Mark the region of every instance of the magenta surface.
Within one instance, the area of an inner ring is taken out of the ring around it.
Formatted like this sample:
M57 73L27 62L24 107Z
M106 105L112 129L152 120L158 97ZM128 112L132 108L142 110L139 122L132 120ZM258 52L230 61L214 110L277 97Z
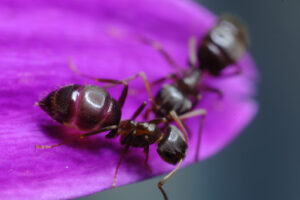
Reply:
M189 1L162 0L88 0L84 1L72 0L66 1L56 0L48 1L10 0L1 2L0 7L0 122L0 199L65 199L89 194L110 188L113 180L113 174L122 150L118 140L107 140L101 135L52 149L35 149L35 145L43 145L56 144L76 134L77 130L70 130L55 122L34 104L51 91L60 87L71 83L86 84L96 84L89 80L79 77L68 68L68 57L72 58L81 72L94 76L118 79L123 79L143 70L151 81L169 74L173 70L155 50L136 41L131 35L142 34L160 42L179 64L186 67L188 53L187 44L189 37L195 35L200 39L215 22L215 16L205 9ZM246 54L239 63L245 71L242 76L219 80L208 78L206 81L224 91L225 97L218 101L214 95L204 94L204 99L199 106L207 109L208 113L205 123L200 158L204 159L214 155L232 141L252 119L257 111L257 104L252 98L255 93L255 84L256 70L250 57ZM143 164L144 156L141 149L131 148L119 171L117 186L132 183L153 176L170 171L174 166L164 163L156 153L156 146L152 144L149 161L153 173L148 172ZM187 156L183 165L188 165L194 162L196 138L198 132L199 118L186 120L192 133ZM125 104L122 119L129 117L141 102L148 97L144 91L135 96L129 96ZM129 83L131 88L142 88L142 81L138 79ZM122 87L117 87L109 90L112 95L117 98Z

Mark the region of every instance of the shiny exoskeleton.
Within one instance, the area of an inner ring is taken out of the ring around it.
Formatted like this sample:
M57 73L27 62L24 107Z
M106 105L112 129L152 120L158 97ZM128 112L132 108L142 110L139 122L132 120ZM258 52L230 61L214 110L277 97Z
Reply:
M86 131L90 131L99 129L100 128L120 123L121 113L121 106L119 102L112 98L109 94L106 89L99 87L91 85L87 85L83 86L74 84L66 86L52 92L42 100L39 104L42 109L55 120L67 126L70 126L80 130Z
M228 66L237 62L242 56L245 52L248 45L248 36L246 31L242 24L235 18L231 16L227 15L219 18L218 22L209 32L203 39L198 47L197 52L197 57L199 62L199 66L202 70L207 72L215 76L219 76L224 68Z

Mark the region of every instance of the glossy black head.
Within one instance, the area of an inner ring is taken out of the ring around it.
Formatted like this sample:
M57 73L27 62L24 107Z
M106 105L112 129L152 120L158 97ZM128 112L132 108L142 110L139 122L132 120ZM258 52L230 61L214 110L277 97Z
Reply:
M176 164L182 159L185 157L187 149L187 144L181 131L176 127L172 125L167 128L162 140L159 143L157 147L157 151L162 159L167 162L171 164Z
M229 65L235 63L244 53L248 45L248 38L247 33L243 25L235 18L231 16L221 16L218 22L204 38L199 47L197 53L200 64L200 68L208 72L213 75L219 75L221 71Z

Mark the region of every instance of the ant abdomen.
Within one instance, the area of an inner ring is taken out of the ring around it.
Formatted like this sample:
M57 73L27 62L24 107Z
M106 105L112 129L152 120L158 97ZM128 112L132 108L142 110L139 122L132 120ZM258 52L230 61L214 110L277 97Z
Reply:
M176 126L170 125L163 136L162 140L158 143L157 147L157 151L161 158L165 161L171 164L177 164L181 159L185 158L186 153L188 145L187 144L182 133Z
M42 109L55 120L65 125L73 126L78 129L87 131L99 129L101 127L117 124L119 123L121 116L121 108L118 102L111 97L105 89L95 86L89 85L83 86L74 84L66 86L52 92L42 100L39 104Z
M200 68L209 72L213 75L219 75L222 70L229 65L235 63L242 56L246 49L248 45L248 36L246 31L242 24L238 20L231 16L222 16L219 20L216 26L212 28L210 32L205 36L198 50L198 58L200 62Z

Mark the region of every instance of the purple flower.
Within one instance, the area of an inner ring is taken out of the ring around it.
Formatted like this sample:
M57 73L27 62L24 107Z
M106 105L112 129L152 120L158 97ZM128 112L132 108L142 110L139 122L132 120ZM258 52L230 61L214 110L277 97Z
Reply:
M117 79L123 79L143 70L152 81L174 71L155 50L127 36L137 33L159 41L179 64L186 66L188 56L187 43L189 37L195 35L201 38L215 23L216 17L205 9L189 1L162 0L88 0L84 1L72 0L33 1L13 0L3 0L0 6L0 81L0 107L0 195L1 199L65 199L89 194L112 187L113 174L123 148L117 139L108 141L102 134L80 141L50 149L35 149L35 145L57 144L74 135L78 131L64 127L53 120L34 104L51 91L70 83L87 84L98 84L87 79L79 77L68 68L68 58L72 57L80 72L98 77ZM207 158L218 152L237 136L256 114L258 104L250 97L255 94L254 79L257 75L253 62L248 54L239 61L244 71L243 75L225 79L209 79L210 84L222 90L226 96L219 102L214 95L204 94L204 99L198 106L208 109L208 113L205 122L201 150L201 159ZM144 165L144 156L141 149L131 148L125 158L119 170L117 186L131 183L172 170L175 166L163 163L152 144L150 148L149 163L154 173L148 172ZM196 139L198 132L199 118L193 118L186 121L192 133L189 143L189 148L183 167L194 162ZM146 92L133 96L129 96L124 107L122 119L127 119L147 96ZM115 98L120 95L120 86L108 90ZM138 79L129 83L132 88L143 83Z

